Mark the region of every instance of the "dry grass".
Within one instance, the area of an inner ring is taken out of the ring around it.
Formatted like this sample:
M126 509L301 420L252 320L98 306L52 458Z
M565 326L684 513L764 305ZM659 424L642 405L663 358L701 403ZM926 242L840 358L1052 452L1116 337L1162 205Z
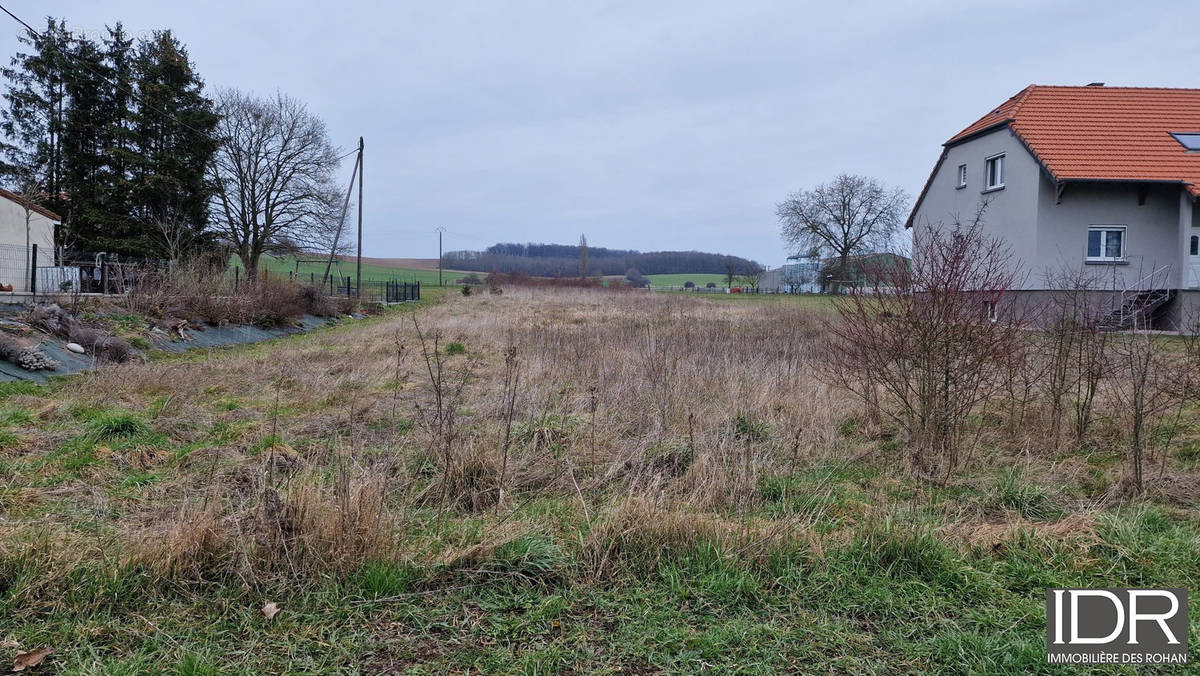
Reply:
M1158 484L1159 504L1126 510L1110 497L1122 472L1118 455L1104 446L1050 455L1035 444L1036 421L1014 432L1007 419L982 416L980 448L963 472L942 485L918 480L905 469L903 442L885 422L866 423L856 399L823 377L830 346L823 323L829 316L780 303L718 302L688 296L540 288L506 288L503 294L446 295L439 303L266 343L103 368L35 393L16 391L0 402L0 571L0 599L25 643L44 640L35 628L57 622L65 665L93 664L96 641L118 646L148 630L140 617L189 630L126 658L143 671L164 653L179 661L199 644L241 642L247 631L277 646L266 668L257 652L236 663L245 670L287 670L293 658L339 651L338 664L362 664L352 632L379 620L403 624L425 657L451 660L446 670L487 670L467 648L486 640L497 646L493 670L509 666L511 654L568 630L576 668L608 650L610 665L646 670L695 667L678 660L689 631L734 614L748 627L785 621L797 637L832 628L830 644L813 648L819 664L871 644L868 662L926 671L961 660L961 652L931 658L924 646L889 643L888 625L922 636L972 607L994 615L994 626L1018 627L1022 642L1040 645L1042 626L1023 619L1042 603L1040 585L1077 586L1083 576L1113 586L1193 581L1195 460L1175 460ZM773 653L741 639L710 654L732 654L723 665L759 658L779 671L810 663L786 652L807 642L784 637ZM972 657L996 672L1005 652L966 643ZM283 623L263 623L263 598L284 603ZM402 652L380 660L381 670L405 668L413 655ZM974 628L937 630L939 639L971 641ZM155 615L160 598L178 605Z
M892 470L901 451L887 448L887 428L862 424L853 398L819 378L828 344L821 317L782 305L765 312L759 304L716 303L684 296L619 293L580 289L509 288L503 295L452 296L417 316L402 315L249 348L100 369L43 398L11 399L12 406L36 409L19 443L0 451L13 489L3 495L10 522L36 529L35 512L67 513L63 545L95 541L95 518L103 522L103 546L165 578L184 580L304 578L383 558L424 561L445 566L466 565L523 533L547 532L575 538L566 522L587 524L579 549L595 575L607 574L614 562L636 549L648 556L686 542L711 541L733 550L795 540L809 542L815 523L851 528L891 511L889 500L917 510L927 495L898 484ZM959 530L1014 528L1026 510L1062 501L1036 493L1009 498L1011 518L982 503L949 500L938 507ZM1026 478L1061 470L1061 463L1028 457L1020 444L993 441L993 449L975 460L978 466L1024 463ZM145 431L109 438L80 436L81 421L102 412L123 411L145 424ZM864 479L818 478L795 488L792 477L818 467L876 467ZM512 351L519 379L510 426L504 384L505 354ZM454 415L453 429L424 421L439 403ZM550 499L570 515L546 519L533 506ZM119 503L120 519L94 516ZM462 343L463 354L448 354L450 342ZM37 491L18 488L36 483L54 485ZM57 459L72 453L83 458L73 464ZM986 495L987 481L971 490Z

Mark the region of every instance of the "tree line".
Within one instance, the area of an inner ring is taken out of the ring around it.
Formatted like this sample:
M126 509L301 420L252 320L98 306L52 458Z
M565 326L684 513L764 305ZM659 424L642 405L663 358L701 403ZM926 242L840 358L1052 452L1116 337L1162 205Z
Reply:
M443 265L448 268L471 271L512 273L516 272L537 276L573 276L585 272L590 275L624 275L631 269L644 275L685 273L696 274L725 274L732 268L739 274L757 274L763 267L757 262L736 256L694 251L682 251L640 252L632 250L588 246L584 238L579 245L498 243L482 251L451 251L443 255Z
M329 138L325 124L302 103L283 94L260 98L231 89L209 93L182 43L171 30L157 30L134 40L119 22L105 30L100 40L70 29L64 19L48 18L44 29L19 36L21 49L0 72L5 77L0 123L0 175L26 201L48 208L63 218L54 235L59 260L99 252L142 258L207 258L223 264L231 252L239 255L252 279L261 255L300 249L329 250L344 204L333 176L344 156Z

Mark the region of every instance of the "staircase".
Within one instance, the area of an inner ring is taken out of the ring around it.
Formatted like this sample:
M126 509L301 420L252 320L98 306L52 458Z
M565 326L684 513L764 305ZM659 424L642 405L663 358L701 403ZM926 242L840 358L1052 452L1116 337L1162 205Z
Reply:
M1108 331L1118 331L1134 328L1143 329L1149 327L1154 314L1157 310L1173 299L1175 291L1167 289L1153 289L1128 291L1121 293L1121 306L1114 309L1107 315L1101 318L1098 325L1101 330Z

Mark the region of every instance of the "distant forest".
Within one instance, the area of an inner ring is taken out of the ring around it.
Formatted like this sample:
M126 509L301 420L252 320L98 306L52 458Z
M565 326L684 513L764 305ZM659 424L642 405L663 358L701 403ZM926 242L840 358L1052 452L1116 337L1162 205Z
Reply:
M589 275L623 275L632 268L644 275L689 273L694 274L725 274L731 265L736 275L755 274L762 271L762 266L757 262L736 256L690 251L639 252L635 250L610 249L601 247L587 247L587 266ZM518 272L536 276L578 276L580 271L580 247L576 245L498 243L482 251L451 251L443 255L443 264L450 269L485 272L497 271L507 273Z

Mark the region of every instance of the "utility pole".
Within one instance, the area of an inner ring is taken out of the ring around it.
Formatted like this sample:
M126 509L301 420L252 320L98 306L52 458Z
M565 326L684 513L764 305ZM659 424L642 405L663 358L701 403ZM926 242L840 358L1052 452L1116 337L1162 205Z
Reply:
M442 275L443 271L442 239L445 228L443 227L436 228L438 233L439 245L439 257L438 262L439 282L438 286L441 287L443 283Z
M356 274L356 297L361 298L362 233L363 199L363 170L364 140L360 135L358 153L358 224Z

